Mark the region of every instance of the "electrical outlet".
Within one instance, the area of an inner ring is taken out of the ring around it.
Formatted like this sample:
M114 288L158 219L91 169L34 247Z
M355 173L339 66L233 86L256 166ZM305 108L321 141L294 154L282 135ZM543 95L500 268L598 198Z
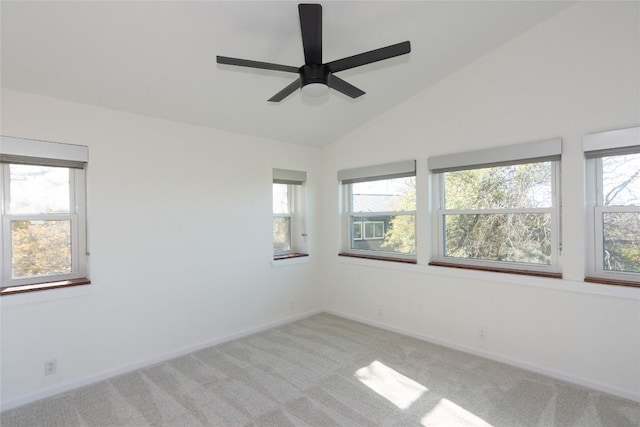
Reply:
M382 317L383 315L383 309L382 307L378 307L377 313L378 315L378 317Z
M487 337L487 331L486 329L481 327L481 328L478 329L478 339L483 342L486 341Z
M51 375L56 373L57 369L57 359L52 359L44 362L44 375Z

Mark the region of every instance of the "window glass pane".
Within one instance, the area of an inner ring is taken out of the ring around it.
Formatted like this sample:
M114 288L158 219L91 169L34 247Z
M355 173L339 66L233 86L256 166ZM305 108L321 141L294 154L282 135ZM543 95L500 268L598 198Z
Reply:
M374 223L370 221L366 221L365 223L364 221L364 238L367 239L373 239L374 237Z
M17 220L11 222L12 278L17 279L38 276L44 276L71 273L71 222L67 220L55 220L39 221Z
M640 206L640 153L638 154L622 155L605 157L601 159L603 176L602 188L603 206L625 206L633 205Z
M603 270L640 273L640 212L605 212L603 215L603 228L604 232L603 241Z
M416 202L415 189L415 177L407 177L394 179L357 183L351 184L352 188L352 212L380 212L403 211L414 211Z
M16 214L61 213L70 213L69 168L10 164L9 169L10 176L9 203L9 213Z
M354 220L354 217L351 218L353 232L350 244L351 249L398 253L398 254L415 255L415 215L394 215L388 216L384 216L358 217ZM364 236L355 233L355 230L363 230L359 227L364 227Z
M291 250L291 217L273 217L273 247L274 251L287 251Z
M360 240L363 238L362 233L362 222L353 222L352 231L353 229L353 239L356 240Z
M288 192L289 190L289 184L273 184L273 213L278 214L286 214L290 213L289 200Z
M552 169L551 162L534 163L449 172L444 173L445 187L445 209L485 209L508 208L543 208L552 206Z
M485 260L549 265L551 261L551 215L546 213L537 214L479 214L445 215L445 256L450 257Z

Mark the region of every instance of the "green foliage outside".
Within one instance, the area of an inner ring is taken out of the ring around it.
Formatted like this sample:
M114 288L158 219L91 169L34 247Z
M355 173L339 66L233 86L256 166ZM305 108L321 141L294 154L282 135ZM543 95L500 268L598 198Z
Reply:
M13 221L11 225L12 247L12 278L19 278L71 273L71 262L70 225L69 221Z
M452 257L539 264L549 264L551 253L551 213L481 213L445 215L445 230L446 240L445 255ZM446 196L445 205L447 209L499 209L548 208L552 206L551 193L551 165L547 162L458 171L445 173L445 182Z
M384 242L381 246L383 249L404 254L415 254L416 242L415 229L415 215L397 215L390 220L388 229L385 234ZM406 180L406 186L397 201L394 207L394 211L415 211L416 207L416 193L415 178Z
M551 226L551 217L549 213L481 214L447 214L445 221L446 244L445 252L446 256L465 258L545 264L550 262L551 246L550 242ZM549 163L528 164L451 172L445 174L446 209L454 209L546 208L551 207L551 167ZM383 248L402 253L415 253L415 217L406 215L393 218L387 231ZM415 178L398 200L396 210L415 210Z

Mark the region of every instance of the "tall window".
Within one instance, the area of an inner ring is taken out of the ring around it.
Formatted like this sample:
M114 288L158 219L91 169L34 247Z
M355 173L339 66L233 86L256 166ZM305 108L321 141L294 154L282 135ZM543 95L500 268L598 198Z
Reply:
M342 186L344 212L343 217L344 231L341 255L346 255L373 258L387 258L415 262L416 248L416 238L415 213L416 207L415 160L404 162L340 171L339 176Z
M2 137L2 148L0 153L2 204L2 290L24 290L35 285L86 278L85 179L84 172L87 156L86 147L12 138Z
M586 159L587 184L588 252L587 275L589 279L606 279L628 282L640 287L640 127L616 131L604 132L585 136L583 142Z
M304 215L304 184L306 180L306 172L278 169L273 169L273 242L274 260L306 255L306 241L307 235L305 230Z
M432 264L460 266L483 269L529 271L535 274L559 276L559 159L561 147L560 139L431 158L428 163L433 174L434 194L435 251Z

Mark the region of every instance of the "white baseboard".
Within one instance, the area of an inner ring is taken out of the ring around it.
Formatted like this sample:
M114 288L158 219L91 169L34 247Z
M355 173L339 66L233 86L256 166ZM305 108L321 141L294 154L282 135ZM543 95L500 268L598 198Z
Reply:
M155 357L124 365L114 369L110 369L94 374L79 378L50 387L40 391L9 400L0 404L0 411L4 411L64 392L101 381L133 371L160 363L206 348L219 344L261 332L265 330L296 321L323 312L320 308L311 311L288 317L262 325L242 330L211 340L190 346Z
M378 321L351 315L337 311L325 309L324 312L355 321L432 343L510 365L557 379L635 401L640 402L640 393L630 390L623 389L606 384L604 384L537 365L519 361L514 359L480 349L459 344L418 333L387 325Z

